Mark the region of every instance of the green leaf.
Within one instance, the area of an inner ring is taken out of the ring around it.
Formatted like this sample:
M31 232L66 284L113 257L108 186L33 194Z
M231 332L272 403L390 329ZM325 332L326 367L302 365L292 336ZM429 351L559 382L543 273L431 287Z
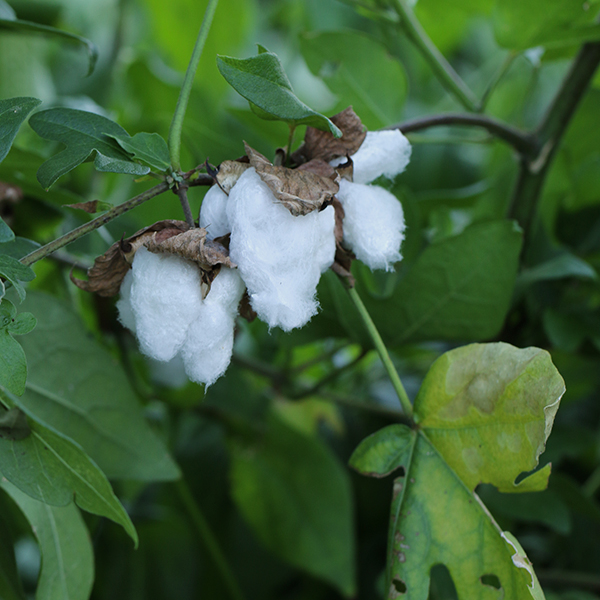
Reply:
M76 600L88 600L94 580L94 561L93 550L89 534L79 511L74 504L57 507L33 499L8 482L3 480L0 486L16 503L27 519L38 542L42 559L42 565L36 592L36 599L41 600L61 599Z
M18 97L2 100L0 100L0 162L2 162L8 153L16 136L20 126L35 107L41 104L41 100L29 97Z
M95 155L94 165L97 170L135 175L143 175L148 173L150 169L135 162L129 156L110 136L120 136L127 137L127 133L121 126L102 116L84 111L65 108L56 108L39 112L32 116L29 123L36 133L44 138L63 143L67 148L43 163L36 174L40 183L47 190L60 177Z
M150 133L142 132L136 134L132 137L128 136L123 136L111 135L126 152L133 154L135 158L144 162L160 172L165 172L170 166L170 160L168 147L166 141L157 133Z
M0 0L0 18L3 19L12 20L16 19L16 13L8 3L4 0Z
M25 384L27 376L27 361L21 345L13 339L12 335L23 335L30 332L36 326L36 318L30 313L21 313L17 315L16 309L10 301L4 299L0 305L0 383L12 392L18 395L22 395L25 389Z
M15 236L13 232L10 228L0 216L0 243L2 244L10 242L14 240ZM2 247L0 247L0 250L2 250Z
M0 597L4 600L26 600L18 573L14 550L14 545L16 534L13 530L12 516L6 509L5 503L0 496L0 540L3 540L0 544ZM0 0L0 11L2 7Z
M493 20L496 39L501 46L517 50L523 50L537 46L553 47L577 44L600 39L600 26L595 21L598 11L598 5L595 1L588 5L589 10L585 10L580 2L569 0L555 0L551 3L541 0L497 0Z
M0 29L19 32L30 32L53 38L59 38L64 41L74 44L85 49L88 55L88 69L87 76L91 75L94 71L98 56L98 51L95 45L89 40L78 35L46 25L14 18L14 10L12 15L6 11L0 12Z
M20 283L21 280L27 282L35 279L35 274L31 268L22 264L16 259L6 255L0 255L0 275L12 283L21 301L23 301L26 295L25 289Z
M12 408L7 411L4 407L0 406L0 437L14 441L23 439L29 436L31 433L25 414L17 408Z
M407 94L407 79L402 65L391 57L385 48L376 40L362 33L333 31L329 32L308 33L301 37L301 51L311 72L322 78L329 88L339 99L332 112L338 112L351 105L368 129L377 129L398 121L402 114L403 105Z
M431 443L470 490L480 483L491 483L501 491L534 491L546 488L550 465L515 484L518 476L535 468L549 436L560 400L565 390L564 382L546 351L536 348L519 349L505 343L469 345L447 352L434 362L423 382L414 404L415 419Z
M179 470L165 448L144 419L142 409L124 371L109 353L85 333L85 327L79 318L60 301L45 294L31 293L24 305L37 315L39 320L36 330L22 341L27 355L30 375L22 402L35 417L77 442L109 477L150 481L172 480L179 477Z
M535 282L560 279L570 277L575 277L583 279L597 279L597 274L595 270L589 263L570 253L563 253L534 267L523 269L518 278L518 284L523 285L528 285Z
M330 131L335 137L341 137L342 133L328 118L312 110L297 98L278 58L273 52L264 52L248 59L240 59L224 56L217 56L217 64L220 72L227 81L238 93L249 101L251 107L261 118L285 121L292 126L304 124L326 131Z
M8 409L18 407L28 415L31 435L21 440L15 441L0 439L0 473L15 486L32 498L53 506L66 506L74 500L79 507L89 512L106 517L123 526L137 545L137 534L129 517L115 495L105 475L78 445L61 434L46 427L36 420L34 415L9 392L0 388L0 402Z
M415 443L404 464L405 476L395 479L391 516L387 569L387 598L399 598L403 592L411 600L424 600L428 598L430 569L440 563L447 567L456 588L458 599L481 598L539 598L540 588L530 571L513 564L514 547L507 543L505 536L473 492L464 485L423 432L411 432ZM498 578L502 590L486 586L483 579L487 574ZM404 446L406 434L398 442Z
M264 545L282 559L334 585L346 595L352 595L355 589L354 570L354 545L352 527L352 513L349 482L344 471L327 448L319 440L303 435L271 415L266 433L249 441L247 437L231 440L231 471L232 495L239 509Z

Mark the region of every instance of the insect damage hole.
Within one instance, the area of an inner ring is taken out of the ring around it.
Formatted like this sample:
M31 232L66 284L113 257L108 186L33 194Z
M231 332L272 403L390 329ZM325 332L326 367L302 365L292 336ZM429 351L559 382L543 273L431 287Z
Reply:
M407 590L406 584L402 580L398 578L393 578L390 592L392 592L389 597L396 597L400 595L404 595Z
M500 590L502 587L499 578L493 574L485 574L479 578L483 585L491 587Z

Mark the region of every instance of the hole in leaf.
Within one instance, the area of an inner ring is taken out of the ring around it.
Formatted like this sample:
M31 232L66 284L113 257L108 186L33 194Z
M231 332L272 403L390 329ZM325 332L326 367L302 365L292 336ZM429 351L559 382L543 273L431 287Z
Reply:
M499 579L496 575L492 574L485 574L480 578L481 584L492 587L496 589L501 589L502 587Z
M447 567L442 564L435 564L430 571L430 581L429 600L458 600L458 596L454 582Z
M395 591L399 594L405 594L407 590L406 584L400 579L396 578L395 577L392 581L392 585Z

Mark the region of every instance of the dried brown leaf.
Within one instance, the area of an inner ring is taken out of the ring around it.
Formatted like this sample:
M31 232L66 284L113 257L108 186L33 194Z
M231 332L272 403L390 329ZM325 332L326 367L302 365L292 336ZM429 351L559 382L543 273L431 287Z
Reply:
M145 241L144 245L152 252L159 253L161 252L173 254L194 262L204 271L210 271L216 266L225 265L231 268L236 267L231 261L225 247L221 244L213 240L206 240L206 230L203 228L194 228L161 241L154 237Z
M107 252L96 258L94 265L87 271L88 281L76 279L71 273L71 281L80 289L106 297L114 296L118 293L123 280L129 269L136 250L148 240L153 238L163 240L187 230L189 226L184 221L164 220L153 224L140 230L128 238L120 240L111 246Z
M331 121L343 132L342 138L335 138L331 132L318 130L312 127L307 127L302 153L307 160L318 159L328 162L335 158L353 155L362 144L366 135L366 131L359 118L350 106L343 111L332 117Z
M276 198L280 202L295 216L305 215L315 210L319 210L325 202L330 201L339 189L339 185L328 177L324 177L308 170L292 169L281 166L274 166L261 154L246 145L247 154L251 164L264 182L268 185Z
M338 178L336 170L328 163L319 159L313 159L297 167L296 171L306 171L311 172L322 177L328 178L337 182Z
M82 210L87 213L92 214L96 213L100 210L105 210L106 203L104 203L98 200L92 200L94 201L81 202L83 203L67 204L63 206L75 209Z
M227 160L222 162L215 177L218 185L227 194L228 194L239 178L250 166L248 163L243 163L236 161Z

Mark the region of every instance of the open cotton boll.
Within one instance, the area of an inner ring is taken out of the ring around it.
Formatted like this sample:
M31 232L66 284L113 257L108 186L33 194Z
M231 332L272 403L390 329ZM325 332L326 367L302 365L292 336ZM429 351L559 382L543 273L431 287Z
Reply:
M234 270L222 267L220 272L214 280L197 319L190 325L185 342L180 352L184 362L186 372L190 380L210 386L224 373L230 363L233 347L235 319L239 302L244 292L245 286L238 273Z
M335 219L333 206L329 206L324 211L315 211L303 216L293 216L275 197L254 169L250 168L240 178L229 194L227 212L231 226L230 257L237 266L248 289L253 309L270 327L277 326L287 331L304 325L317 312L316 287L322 273L333 264L335 253L334 224Z
M345 214L343 223L344 241L350 246L356 257L372 269L380 269L393 270L393 263L401 260L400 247L404 237L405 224L402 206L395 196L379 186L359 184L342 179L337 197L343 206Z
M227 234L231 231L227 214L226 209L228 197L221 189L218 185L213 185L205 195L201 206L199 218L199 225L207 230L207 239L213 239Z
M173 358L184 342L189 324L198 317L202 302L200 272L196 265L177 256L152 253L142 246L137 250L132 265L131 305L135 320L136 332L142 353L159 361L167 361Z
M133 282L133 275L132 270L129 270L122 281L120 289L120 299L117 301L116 306L119 314L118 318L121 324L135 334L136 330L135 316L131 304L131 290Z
M356 153L351 157L353 162L353 182L367 184L382 175L390 179L404 171L410 159L411 147L407 138L399 130L390 130L388 131L371 131L367 132L365 139Z

